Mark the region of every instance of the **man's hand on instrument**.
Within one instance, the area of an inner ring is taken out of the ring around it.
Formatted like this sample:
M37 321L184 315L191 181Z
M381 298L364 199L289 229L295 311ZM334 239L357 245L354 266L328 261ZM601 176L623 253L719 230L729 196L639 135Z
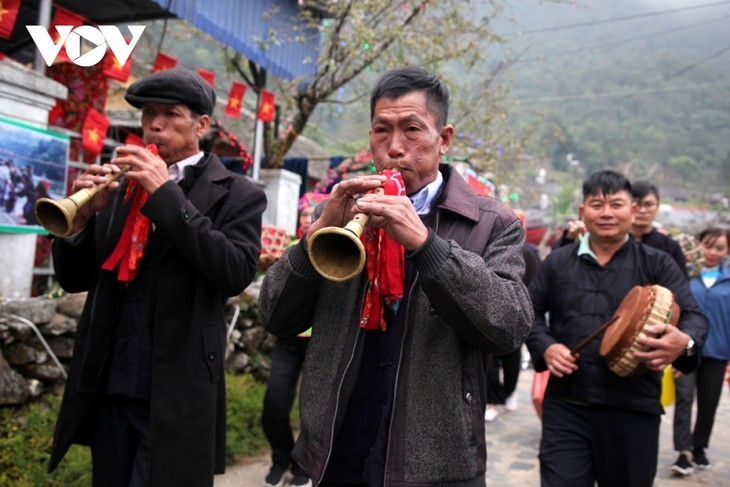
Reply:
M353 211L357 213L366 213L370 215L368 226L384 229L387 234L395 241L401 244L408 251L415 251L427 240L429 232L417 214L409 198L405 196L395 196L372 194L366 194L355 202Z
M375 175L373 176L364 176L340 182L334 186L322 213L309 227L305 237L307 240L319 229L332 226L337 227L343 227L353 218L355 214L352 210L355 200L355 196L359 197L365 193L383 186L386 179L384 176Z
M655 324L646 330L653 334L658 334L657 338L640 335L636 338L636 343L650 348L647 352L634 351L634 357L643 363L652 371L661 371L668 365L670 365L685 352L690 337L674 326L663 324Z
M586 230L585 224L580 220L572 220L567 223L566 236L568 238L571 240L579 239L585 234Z
M118 165L129 165L129 170L126 176L139 182L147 193L151 194L162 185L170 180L167 164L162 159L155 155L145 148L132 145L127 145L117 148L118 156L111 161Z
M91 199L88 203L80 207L74 219L73 225L72 234L78 233L86 227L89 219L109 202L112 192L119 186L119 182L115 181L105 187L99 190ZM106 184L110 175L120 173L121 169L116 164L105 164L103 165L90 165L85 172L74 181L72 187L72 194L84 189L90 189L94 187Z
M560 343L555 343L547 348L543 355L548 368L552 375L559 377L572 374L578 367L576 363L579 355L573 355L568 347Z

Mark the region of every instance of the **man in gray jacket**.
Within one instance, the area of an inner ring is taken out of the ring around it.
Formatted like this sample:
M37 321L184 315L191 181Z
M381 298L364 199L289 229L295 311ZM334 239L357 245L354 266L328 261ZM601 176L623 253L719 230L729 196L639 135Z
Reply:
M300 398L301 433L292 455L316 485L400 486L404 485L485 486L486 450L483 416L486 403L486 360L489 353L503 354L518 348L528 334L532 317L531 305L521 278L524 266L521 254L524 231L515 213L494 199L476 195L450 166L439 164L452 143L454 128L447 124L449 91L438 78L419 68L398 68L381 76L371 96L371 148L378 170L397 169L403 177L406 196L364 194L385 184L382 175L347 180L335 185L329 200L320 206L306 236L268 271L261 291L260 316L268 331L279 336L295 335L313 325L313 332L305 363ZM379 228L405 249L402 298L383 307L385 327L363 328L361 322L368 284L368 271L341 283L324 279L315 271L308 254L308 240L319 228L345 225L357 212L370 214L369 226Z

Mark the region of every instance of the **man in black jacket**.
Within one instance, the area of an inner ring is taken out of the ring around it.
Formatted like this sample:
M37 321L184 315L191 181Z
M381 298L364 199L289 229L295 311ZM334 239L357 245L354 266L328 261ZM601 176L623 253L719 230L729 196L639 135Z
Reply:
M669 363L686 372L696 366L698 349L705 339L707 324L690 292L685 276L668 254L641 244L628 236L635 210L629 180L615 171L600 171L588 178L583 185L584 200L579 211L588 232L581 240L554 250L544 262L529 288L536 317L527 343L537 371L549 370L551 374L543 405L543 428L540 449L542 486L590 485L651 486L656 472L661 406L661 372ZM647 352L635 352L634 356L651 370L647 374L622 378L612 372L599 354L600 340L593 340L575 356L570 351L610 318L633 286L658 284L672 291L682 311L678 326L652 325L650 332L661 335L657 338L638 337L637 342L650 348Z
M50 466L53 470L72 443L91 446L94 486L212 486L214 472L223 472L225 453L225 390L223 370L226 330L223 308L228 296L239 294L253 279L260 250L261 215L267 203L263 191L242 176L228 172L214 154L201 153L198 141L208 128L215 103L215 92L198 74L179 68L153 74L129 86L125 100L142 110L141 120L145 142L156 146L158 155L142 147L122 146L110 165L92 165L73 183L74 192L104 182L107 175L129 166L123 183L116 182L96 194L75 216L72 236L54 240L53 253L56 274L63 288L70 292L89 291L78 329L72 363L56 428Z

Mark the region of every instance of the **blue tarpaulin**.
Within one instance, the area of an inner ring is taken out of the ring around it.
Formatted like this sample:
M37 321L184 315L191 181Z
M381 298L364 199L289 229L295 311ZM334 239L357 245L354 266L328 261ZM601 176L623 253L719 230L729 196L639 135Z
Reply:
M316 73L320 41L319 29L307 28L307 20L303 18L297 0L153 0L159 5L225 44L276 76L289 79L299 77L309 79Z

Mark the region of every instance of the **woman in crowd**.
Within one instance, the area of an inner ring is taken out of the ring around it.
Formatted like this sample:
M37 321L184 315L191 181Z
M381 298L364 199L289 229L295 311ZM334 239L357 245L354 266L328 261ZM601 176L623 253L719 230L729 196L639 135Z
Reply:
M728 245L730 241L730 231L712 227L705 230L698 236L705 261L699 276L692 279L690 283L691 291L708 320L709 327L707 340L701 352L701 360L699 366L692 374L676 377L676 402L674 418L674 445L680 456L672 467L673 474L684 476L689 475L693 472L693 464L700 469L708 469L711 464L706 454L723 385L727 363L730 358L730 273L724 261L728 254ZM695 390L697 394L697 412L694 430L691 431L692 406Z

